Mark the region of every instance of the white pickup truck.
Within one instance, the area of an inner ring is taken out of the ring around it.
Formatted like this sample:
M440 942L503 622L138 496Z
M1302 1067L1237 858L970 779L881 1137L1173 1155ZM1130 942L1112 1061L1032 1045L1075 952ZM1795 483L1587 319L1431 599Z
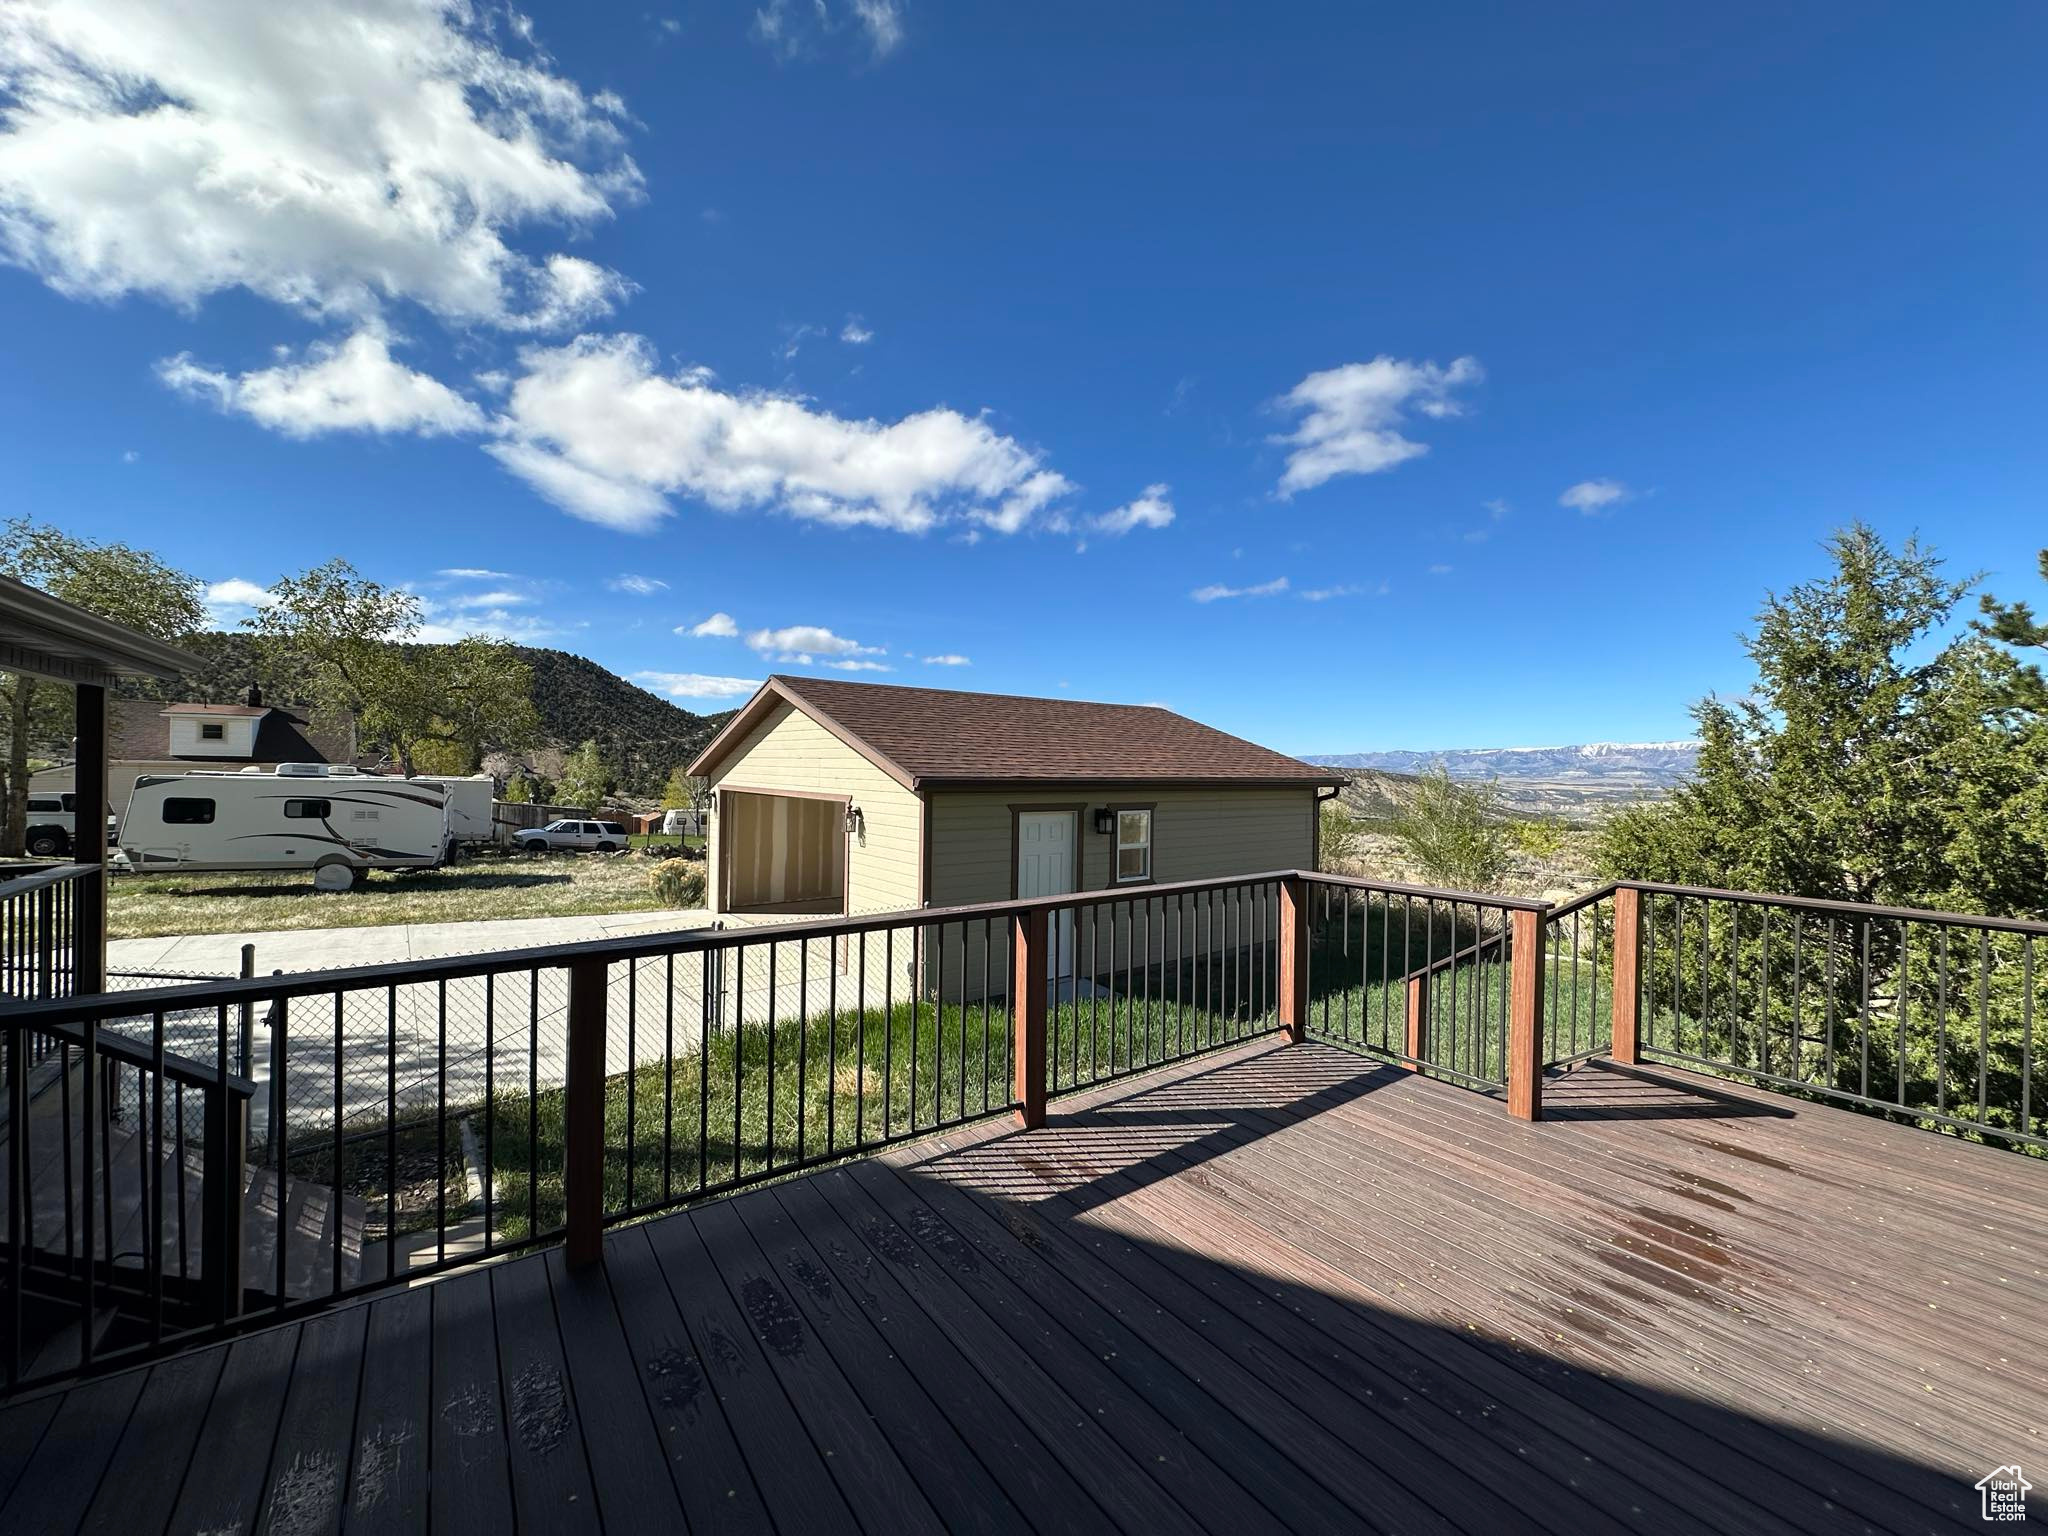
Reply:
M69 792L59 793L30 793L27 804L25 848L30 855L38 857L61 857L71 854L75 832L76 795Z
M605 821L559 819L542 828L524 830L515 834L515 847L527 853L540 854L556 851L590 851L609 853L628 847L627 832L621 823Z

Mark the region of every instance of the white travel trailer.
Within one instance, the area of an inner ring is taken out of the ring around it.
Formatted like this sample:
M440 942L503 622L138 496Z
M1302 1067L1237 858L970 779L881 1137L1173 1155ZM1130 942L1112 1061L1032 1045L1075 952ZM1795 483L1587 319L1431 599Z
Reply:
M409 782L440 784L448 793L449 836L457 843L483 843L493 841L497 834L495 819L496 780L488 773L468 776L419 776Z
M120 822L120 848L127 864L136 871L310 869L322 889L346 889L362 869L433 867L445 861L451 841L447 790L441 783L350 773L312 773L302 765L281 765L277 772L194 773L139 777Z

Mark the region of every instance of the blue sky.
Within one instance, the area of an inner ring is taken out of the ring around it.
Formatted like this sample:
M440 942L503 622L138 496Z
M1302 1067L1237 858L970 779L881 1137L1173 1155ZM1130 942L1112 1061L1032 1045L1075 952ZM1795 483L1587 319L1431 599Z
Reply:
M481 627L582 652L704 710L771 670L839 669L876 680L1159 702L1292 751L1664 738L1686 733L1688 701L1747 678L1737 638L1764 590L1818 572L1828 529L1858 515L2027 596L2043 527L2043 13L2037 6L944 6L929 0L815 0L449 11L407 0L308 0L296 7L64 0L0 19L1 509L149 546L213 584L224 616L255 585L338 554L423 596L436 634Z

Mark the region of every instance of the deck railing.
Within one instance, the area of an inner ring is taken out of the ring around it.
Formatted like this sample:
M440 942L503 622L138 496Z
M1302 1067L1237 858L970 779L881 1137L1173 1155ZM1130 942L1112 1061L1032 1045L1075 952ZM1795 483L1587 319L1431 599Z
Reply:
M1669 1061L2041 1146L2032 1036L2035 925L1646 885L1611 885L1564 905L1283 870L1263 875L872 916L763 923L325 972L272 975L15 1003L0 1013L6 1043L7 1383L47 1379L560 1238L572 1264L595 1260L607 1226L1001 1112L1042 1124L1050 1097L1270 1033L1324 1040L1501 1097L1517 1117L1540 1117L1544 1076L1593 1058ZM50 1274L71 1278L55 1314Z
M61 864L30 868L0 881L0 1002L70 997L80 984L78 936L85 929L88 904L99 899L104 875L100 865Z

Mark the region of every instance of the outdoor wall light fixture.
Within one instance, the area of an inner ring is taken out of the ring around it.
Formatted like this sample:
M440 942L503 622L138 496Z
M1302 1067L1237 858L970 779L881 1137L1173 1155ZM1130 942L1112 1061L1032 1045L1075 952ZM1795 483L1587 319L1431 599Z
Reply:
M1116 813L1108 808L1098 808L1094 813L1094 829L1096 833L1104 835L1112 833L1116 827Z
M847 835L858 835L864 833L864 818L862 810L858 806L848 805L844 817L844 827Z

